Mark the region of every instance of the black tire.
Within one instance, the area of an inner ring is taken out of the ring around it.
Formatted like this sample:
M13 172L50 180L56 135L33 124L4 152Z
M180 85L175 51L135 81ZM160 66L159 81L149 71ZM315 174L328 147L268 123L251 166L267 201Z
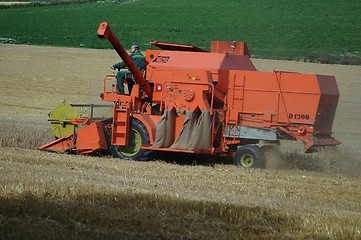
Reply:
M129 160L146 161L151 160L152 156L152 150L141 149L141 144L150 144L150 138L146 128L138 119L132 118L130 120L130 131L129 142L127 146L110 145L109 149L113 157Z
M257 146L253 145L245 145L238 148L234 156L233 161L235 165L241 168L258 168L261 166L262 162L262 154L260 150Z

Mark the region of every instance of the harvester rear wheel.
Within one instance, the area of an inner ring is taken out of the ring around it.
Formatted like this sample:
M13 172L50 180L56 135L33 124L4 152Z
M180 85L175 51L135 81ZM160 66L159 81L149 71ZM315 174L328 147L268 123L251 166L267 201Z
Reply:
M150 138L146 128L138 119L132 118L130 120L130 129L129 136L128 145L124 146L110 145L110 151L114 158L115 157L130 160L146 161L151 159L151 155L152 151L150 150L141 149L142 144L150 144Z
M249 145L245 145L240 147L239 147L236 152L233 159L234 164L241 168L258 168L261 166L262 160L262 154L260 150L257 146Z

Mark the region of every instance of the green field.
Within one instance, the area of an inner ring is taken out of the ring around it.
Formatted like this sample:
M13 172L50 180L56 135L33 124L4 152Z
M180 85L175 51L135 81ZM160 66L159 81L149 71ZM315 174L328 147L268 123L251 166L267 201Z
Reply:
M96 32L100 22L107 21L126 48L135 43L140 45L144 49L149 41L153 40L194 45L209 50L211 40L238 41L246 41L253 57L260 58L286 59L316 61L328 63L361 64L361 1L355 0L338 1L334 0L323 1L305 0L296 0L292 1L280 0L269 1L263 0L226 0L220 1L198 0L191 1L181 0L139 0L134 2L116 1L105 1L78 3L61 3L42 6L4 8L0 10L0 37L3 42L12 42L25 44L95 48L110 48L110 43L97 39Z

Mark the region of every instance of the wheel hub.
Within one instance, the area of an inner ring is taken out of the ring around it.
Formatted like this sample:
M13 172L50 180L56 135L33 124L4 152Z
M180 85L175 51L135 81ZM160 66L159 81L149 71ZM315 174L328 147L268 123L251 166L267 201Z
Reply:
M241 157L240 161L241 165L245 168L250 168L253 164L254 160L251 154L243 154Z
M128 157L131 157L137 154L139 151L141 147L142 143L141 135L140 134L137 130L133 129L130 130L129 136L128 145L124 146L118 146L119 149L122 154Z

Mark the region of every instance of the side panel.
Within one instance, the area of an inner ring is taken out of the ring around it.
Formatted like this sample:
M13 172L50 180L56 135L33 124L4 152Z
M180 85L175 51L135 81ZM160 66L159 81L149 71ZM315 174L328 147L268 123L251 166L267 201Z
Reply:
M257 126L269 127L271 125L277 125L282 124L289 125L290 123L313 124L315 120L318 104L319 106L320 92L317 80L316 75L302 74L295 73L238 71L230 71L229 76L229 87L227 99L227 104L231 111L229 111L229 119L231 123L250 124Z
M84 154L96 152L102 150L107 150L107 142L104 133L103 127L101 122L94 122L89 125L85 127L80 129L77 131L76 144L76 148L75 150Z
M224 53L230 53L244 55L250 56L250 53L246 43L245 42L227 41L212 41L211 46L211 52Z
M335 77L331 76L317 75L317 79L322 93L320 100L320 103L317 110L317 117L315 123L315 131L319 132L323 134L332 134L332 128L334 119L339 98L339 93Z
M276 75L279 82L282 94L281 101L283 96L284 104L280 101L279 106L280 113L278 121L283 123L287 123L314 124L319 103L321 94L320 91L316 75L307 74L291 73L277 72Z
M224 137L231 138L243 138L247 139L266 140L273 141L277 140L277 136L276 131L271 129L269 130L254 128L247 127L243 127L237 126L235 129L235 126L228 126L224 133Z

